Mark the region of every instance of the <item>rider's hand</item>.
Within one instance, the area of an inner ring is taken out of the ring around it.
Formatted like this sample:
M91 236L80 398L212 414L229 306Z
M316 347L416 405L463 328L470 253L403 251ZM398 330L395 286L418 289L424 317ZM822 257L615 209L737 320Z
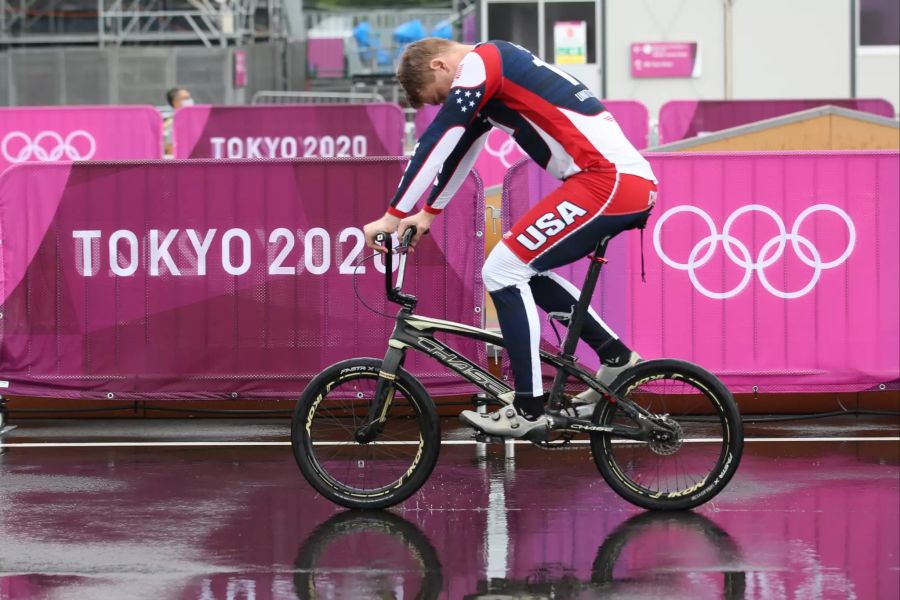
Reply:
M428 232L436 215L427 212L423 210L416 214L406 217L400 221L397 231L399 237L402 238L405 230L411 226L415 226L417 230L415 235L410 242L410 251L418 242L422 236Z
M395 232L402 221L397 217L387 213L379 219L369 223L364 226L363 230L367 246L380 253L386 253L385 247L377 244L375 241L375 235L381 232L388 234Z

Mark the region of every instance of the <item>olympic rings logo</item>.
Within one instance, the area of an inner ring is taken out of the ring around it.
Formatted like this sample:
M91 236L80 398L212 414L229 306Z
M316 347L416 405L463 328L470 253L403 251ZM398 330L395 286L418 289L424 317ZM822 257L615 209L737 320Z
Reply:
M823 270L835 268L846 261L855 247L856 233L854 225L848 214L839 207L828 204L817 204L806 209L799 215L788 234L784 222L778 214L766 206L753 204L738 209L731 214L726 221L721 234L717 232L716 226L709 214L697 207L688 205L675 206L664 213L657 222L653 236L653 241L656 252L666 265L678 270L687 271L694 288L703 295L713 299L725 299L734 297L746 288L755 272L764 288L778 298L787 299L799 298L809 293L818 282ZM663 251L661 241L662 228L670 217L683 212L695 214L705 222L710 233L693 246L686 263L675 262ZM840 256L830 261L823 261L821 254L811 240L799 234L800 227L809 216L820 211L830 212L839 216L845 223L849 236L846 248ZM745 270L742 280L732 289L724 292L713 292L700 283L696 272L711 260L718 247L720 241L728 258L736 265ZM764 270L783 257L788 241L799 260L813 270L812 277L804 287L795 291L786 291L775 288L767 278ZM758 212L766 215L774 221L780 232L762 246L755 261L746 245L730 233L735 222L740 216L752 212Z
M515 161L524 156L523 152L516 142L513 137L508 135L499 148L494 148L491 144L491 139L496 131L503 131L499 129L492 129L485 141L484 148L488 154L499 159L502 165L509 169ZM513 155L513 160L509 159L510 155Z
M38 161L81 160L88 160L96 153L96 141L91 134L83 130L74 130L65 137L54 131L43 131L39 133L32 139L26 134L20 131L13 131L6 134L0 142L0 154L10 163L21 163L33 158Z

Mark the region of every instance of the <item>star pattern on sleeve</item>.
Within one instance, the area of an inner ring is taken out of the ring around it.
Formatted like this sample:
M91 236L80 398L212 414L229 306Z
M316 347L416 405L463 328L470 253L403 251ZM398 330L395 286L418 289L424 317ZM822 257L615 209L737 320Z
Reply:
M451 97L455 99L455 103L461 112L465 113L469 111L475 112L480 103L480 99L483 95L483 91L479 89L473 89L457 88L452 91Z

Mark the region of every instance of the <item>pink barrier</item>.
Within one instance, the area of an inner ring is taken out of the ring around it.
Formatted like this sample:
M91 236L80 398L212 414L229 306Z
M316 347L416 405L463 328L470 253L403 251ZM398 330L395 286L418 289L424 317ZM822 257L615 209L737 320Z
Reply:
M159 112L151 106L77 106L73 107L30 107L0 108L0 173L12 165L27 162L94 160L155 159L162 157L162 120Z
M652 154L648 156L660 183L658 201L644 236L647 284L640 282L641 238L631 231L613 241L609 270L604 272L595 304L606 321L645 357L676 357L696 362L719 374L734 391L876 390L880 384L896 389L900 380L900 270L900 176L896 151L718 154ZM504 215L514 217L556 185L535 165L525 162L511 170L504 187ZM562 273L579 283L585 268L583 262ZM590 351L581 350L586 363L595 360Z
M308 71L312 76L320 78L342 78L345 73L345 62L344 39L339 37L333 38L309 38L307 42L307 61Z
M811 99L807 100L678 100L666 102L660 109L659 122L659 143L663 144L750 123L827 105L831 105L870 113L890 118L894 118L894 108L889 101L882 99Z
M405 118L399 105L385 103L351 105L342 104L324 105L234 106L197 105L180 109L174 116L175 158L333 158L402 155Z
M483 179L486 188L502 184L505 175L509 168L526 156L511 137L498 128L494 128L490 133L483 149L476 162L475 168ZM647 107L638 101L626 100L603 100L603 103L614 116L628 139L639 149L648 147L649 125ZM416 114L415 122L417 137L421 136L438 112L440 106L426 106Z
M160 161L148 163L92 163L16 166L0 176L0 326L0 378L10 386L4 393L55 397L116 398L295 396L320 369L341 359L363 355L383 357L393 321L364 309L354 294L353 263L365 254L360 226L380 216L406 165L403 158L294 161ZM473 174L458 192L454 206L422 242L407 277L408 290L419 295L421 313L480 326L482 298L483 191ZM383 263L377 258L358 279L360 295L374 309L392 316L397 310L384 299ZM427 359L411 356L406 365L438 393L471 390ZM474 359L484 358L484 344L458 339L458 349Z

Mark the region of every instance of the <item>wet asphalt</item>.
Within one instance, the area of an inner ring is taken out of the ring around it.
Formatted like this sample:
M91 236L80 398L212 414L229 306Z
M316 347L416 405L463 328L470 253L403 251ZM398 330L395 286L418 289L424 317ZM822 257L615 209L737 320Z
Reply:
M302 478L291 455L287 420L18 420L0 438L0 600L75 598L102 599L472 598L899 598L900 588L900 421L889 417L839 418L747 425L744 460L728 488L708 504L690 513L646 513L621 500L600 477L586 448L553 452L517 444L511 457L506 446L444 445L436 471L416 495L397 508L375 513L344 511L317 495ZM453 419L444 422L445 439L468 439Z

